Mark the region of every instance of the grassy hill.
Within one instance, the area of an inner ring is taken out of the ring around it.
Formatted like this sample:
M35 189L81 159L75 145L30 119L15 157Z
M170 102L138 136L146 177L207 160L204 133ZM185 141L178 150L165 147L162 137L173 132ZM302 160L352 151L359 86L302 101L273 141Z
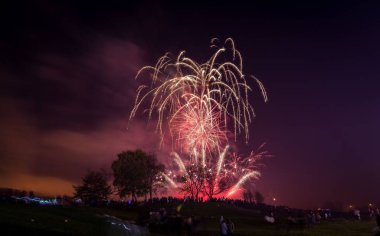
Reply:
M30 235L133 235L129 229L134 225L127 223L124 224L118 223L130 220L138 220L144 212L147 213L150 209L142 206L138 207L118 209L77 206L50 206L28 205L0 202L0 235L17 235L21 234ZM195 203L190 203L169 206L168 211L178 209L180 214L185 217L192 216L200 222L198 229L193 235L219 235L219 227L218 222L221 215L230 219L234 222L236 229L234 235L262 235L269 236L273 235L338 236L365 236L374 235L372 230L375 225L375 221L357 221L338 219L323 221L319 224L310 226L306 225L302 227L298 226L294 227L286 223L285 219L280 219L280 223L270 224L265 222L262 214L259 210L243 208L231 205L216 202L199 204ZM175 226L168 225L157 226L167 230L150 235L175 235L176 233L172 230ZM120 221L105 217L105 215L117 217ZM153 206L152 209L159 209L158 206Z

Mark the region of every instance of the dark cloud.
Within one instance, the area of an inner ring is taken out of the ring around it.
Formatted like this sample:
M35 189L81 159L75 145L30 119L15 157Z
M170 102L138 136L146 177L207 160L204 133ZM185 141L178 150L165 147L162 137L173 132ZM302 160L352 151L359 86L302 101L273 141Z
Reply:
M3 67L1 71L2 79L2 90L0 102L2 113L0 125L0 152L2 186L10 186L31 187L35 181L50 183L54 182L65 183L65 192L69 191L68 184L77 182L86 170L109 167L116 154L123 150L139 148L153 152L157 149L157 137L147 134L153 132L145 123L137 121L128 123L129 112L133 104L136 85L134 78L136 72L143 64L145 52L140 47L124 38L114 38L92 33L70 42L60 41L61 44L83 45L87 41L86 49L77 52L57 50L50 44L37 50L24 44L21 45L29 56L21 59L22 55L14 44L16 59L8 61L2 58ZM37 192L55 192L48 188L48 183L34 186Z
M2 101L1 108L9 112L1 118L0 133L1 176L2 181L0 183L4 186L8 186L12 184L16 186L33 186L23 177L23 183L16 183L15 179L19 176L30 176L32 182L37 178L43 183L45 176L49 182L53 179L70 183L76 183L86 171L101 168L108 169L112 161L116 159L116 154L124 150L140 148L153 153L158 147L158 142L157 137L147 134L153 132L146 124L138 121L129 123L126 119L109 119L90 130L78 130L59 127L52 129L42 129L32 120L36 120L31 114L23 113L20 105L13 101ZM51 192L49 189L35 189L40 192L46 191Z
M41 85L36 93L38 93L38 98L34 99L38 114L43 122L50 121L39 125L46 127L68 126L75 128L91 128L107 119L117 117L126 117L134 100L133 96L135 88L134 74L138 68L142 66L143 52L135 45L127 41L107 39L103 39L93 45L93 50L83 55L79 55L75 58L62 57L61 55L50 54L41 56L40 63L33 68L35 75L40 81Z

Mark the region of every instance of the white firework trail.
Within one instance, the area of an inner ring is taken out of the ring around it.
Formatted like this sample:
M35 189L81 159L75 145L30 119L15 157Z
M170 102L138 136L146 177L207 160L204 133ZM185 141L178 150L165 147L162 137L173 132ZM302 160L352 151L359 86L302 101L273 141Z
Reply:
M219 180L221 172L227 171L224 163L229 148L227 134L231 131L236 142L238 134L243 134L247 143L249 136L249 125L255 116L254 107L250 104L248 94L253 92L246 79L250 78L257 84L265 102L269 101L264 87L260 80L253 76L245 76L243 72L243 60L240 52L236 48L233 40L229 37L219 49L216 44L218 40L213 38L211 47L218 49L205 63L199 63L185 55L185 51L180 52L177 57L173 58L168 53L159 58L155 66L146 66L137 71L136 80L147 74L152 81L150 86L142 85L138 87L135 103L130 115L130 119L136 116L136 112L148 102L147 112L149 120L154 118L156 122L156 128L161 136L161 140L164 140L166 124L171 137L180 148L184 152L190 157L190 165L198 165L199 158L204 169L213 172L214 184ZM246 168L249 172L245 172L234 187L228 193L228 197L234 192L245 182L260 175L258 171L251 168L256 160L252 162L240 162L250 164ZM185 165L179 154L174 151L171 155L183 174L188 175ZM164 174L165 179L173 186L178 187L174 180Z

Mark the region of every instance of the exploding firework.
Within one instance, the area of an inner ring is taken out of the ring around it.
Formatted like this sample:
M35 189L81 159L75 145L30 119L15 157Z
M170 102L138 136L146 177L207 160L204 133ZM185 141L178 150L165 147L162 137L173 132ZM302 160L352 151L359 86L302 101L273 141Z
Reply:
M247 82L246 77L243 73L243 62L241 54L235 47L234 41L230 38L225 41L224 46L219 48L214 44L219 41L213 38L211 47L217 47L216 51L209 60L201 64L185 56L185 51L180 52L174 59L167 53L158 60L155 66L144 66L136 75L137 80L146 74L152 79L151 86L144 85L138 86L135 105L129 118L134 118L138 109L148 103L147 111L149 119L156 118L156 127L162 139L169 133L179 151L189 159L185 164L178 153L173 151L172 155L187 186L193 177L203 184L200 188L208 188L212 195L223 188L219 187L223 180L222 175L234 170L230 160L225 160L229 147L228 133L232 133L235 141L238 135L244 134L245 140L249 140L249 126L255 115L253 107L249 102L249 93L253 91ZM246 171L239 173L239 177L228 193L230 195L234 192L247 180L258 177L260 173L253 169L253 165L249 161L253 156L247 158L236 160L236 164L243 165ZM265 102L267 101L267 95L263 85L257 78L250 76L258 85ZM165 177L172 186L177 186L171 175L165 173ZM202 167L200 173L193 175L194 171L187 170L190 168L198 170L198 166Z
M186 153L190 153L195 163L198 163L198 159L199 153L201 153L202 159L202 164L206 165L206 155L210 155L215 151L220 153L220 147L226 144L227 140L226 129L224 131L219 112L213 111L202 111L199 106L188 105L188 106L169 121L170 132L173 138L175 137L176 142Z
M265 145L265 142L256 151L252 151L248 157L243 157L235 153L232 153L231 158L227 159L226 163L224 167L224 178L230 179L229 183L237 183L232 187L230 188L227 194L227 197L232 195L248 180L252 178L257 180L261 174L259 170L260 165L261 164L257 163L265 157L269 157L271 156L268 151L262 150Z

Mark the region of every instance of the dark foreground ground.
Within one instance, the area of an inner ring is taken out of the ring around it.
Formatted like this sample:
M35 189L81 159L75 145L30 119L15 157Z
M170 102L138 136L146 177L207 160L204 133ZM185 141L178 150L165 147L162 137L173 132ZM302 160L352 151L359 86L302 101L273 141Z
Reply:
M184 227L180 228L181 223L171 219L169 225L156 225L155 233L149 233L147 228L141 228L129 223L135 221L148 211L145 207L117 209L76 206L49 206L29 205L0 202L0 235L114 235L178 235L179 231L181 235L185 235ZM182 216L193 216L199 224L191 235L219 235L219 229L218 220L221 215L229 218L234 222L236 229L234 235L245 235L270 236L274 235L337 236L366 236L375 235L373 229L376 224L374 220L366 220L358 221L343 219L334 219L323 221L319 224L311 225L291 225L284 219L277 223L271 224L265 222L262 215L258 210L246 209L240 207L215 203L205 203L201 204L191 203L186 203L181 208L177 208Z

